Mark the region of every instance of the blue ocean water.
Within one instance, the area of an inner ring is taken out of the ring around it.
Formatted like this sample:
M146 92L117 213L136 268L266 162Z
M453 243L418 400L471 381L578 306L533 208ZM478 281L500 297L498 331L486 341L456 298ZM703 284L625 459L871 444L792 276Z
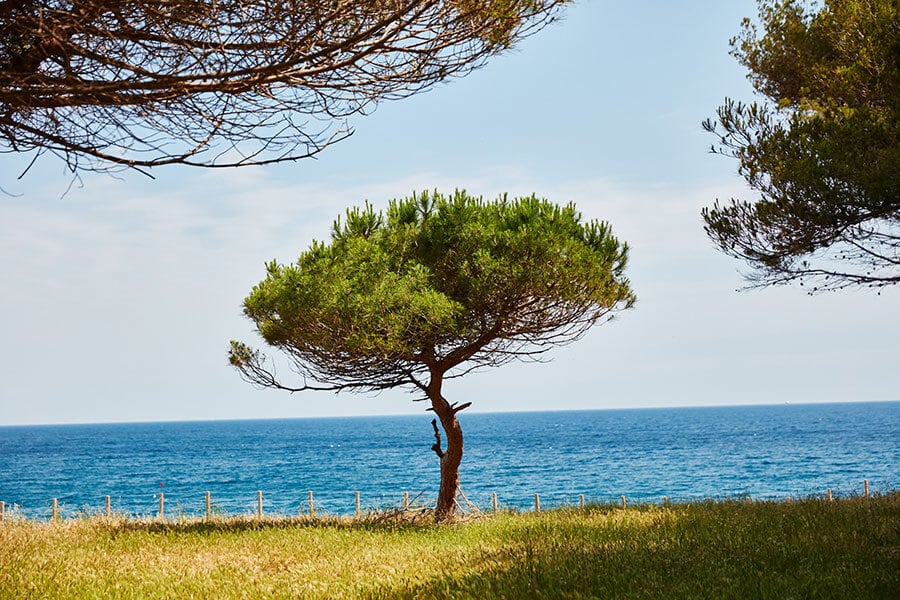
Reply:
M461 473L461 486L471 502L486 508L495 492L503 506L528 509L539 492L544 506L577 503L581 493L589 500L614 501L624 494L634 502L751 496L757 498L821 495L830 487L839 495L861 494L863 478L874 492L896 489L900 481L900 402L476 414L460 413L466 448ZM64 515L100 511L108 494L116 512L142 516L156 514L159 492L165 493L167 514L200 514L205 508L204 493L210 490L216 510L232 515L256 511L256 491L262 489L266 513L295 514L306 510L307 492L313 490L317 512L352 514L357 490L366 509L399 504L404 491L423 502L433 502L440 478L429 414L410 416L0 427L0 499L20 515L46 519L52 498L57 498Z

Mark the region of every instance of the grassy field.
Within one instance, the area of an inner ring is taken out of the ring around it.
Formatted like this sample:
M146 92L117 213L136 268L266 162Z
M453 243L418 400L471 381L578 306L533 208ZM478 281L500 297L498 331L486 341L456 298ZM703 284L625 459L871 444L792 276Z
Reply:
M387 520L333 521L229 519L211 522L193 521L159 523L83 518L50 524L11 519L0 525L0 599L51 598L605 598L900 598L900 493L865 498L784 502L712 502L666 507L640 506L623 510L610 506L555 510L537 514L499 514L449 526Z

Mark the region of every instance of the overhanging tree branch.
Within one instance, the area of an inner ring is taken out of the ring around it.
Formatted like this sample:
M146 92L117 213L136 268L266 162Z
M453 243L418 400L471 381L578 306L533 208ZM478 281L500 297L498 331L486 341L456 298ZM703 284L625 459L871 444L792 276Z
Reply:
M748 76L765 101L746 104L727 99L717 112L718 120L706 120L702 126L718 138L711 151L738 159L738 171L759 197L753 201L717 202L702 213L708 235L723 252L746 262L753 269L746 276L752 287L800 281L812 292L850 287L884 287L900 283L900 102L900 63L897 52L900 35L900 6L895 0L829 0L813 5L801 0L760 0L759 30L748 19L740 36L732 40L733 54L748 70Z
M176 164L210 167L258 165L309 158L351 134L349 116L371 112L380 101L410 96L450 77L463 75L555 19L566 0L169 0L149 3L137 0L15 0L0 3L0 152L56 154L74 171L148 167Z

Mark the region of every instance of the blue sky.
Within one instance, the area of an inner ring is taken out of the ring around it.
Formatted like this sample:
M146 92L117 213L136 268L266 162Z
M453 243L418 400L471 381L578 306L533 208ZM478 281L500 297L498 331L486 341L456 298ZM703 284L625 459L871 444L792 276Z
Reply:
M698 210L717 199L748 196L734 162L706 152L712 140L699 126L727 96L749 100L751 91L727 44L743 17L755 14L754 1L610 2L591 0L571 6L564 18L475 73L406 100L383 104L371 115L354 120L356 134L313 160L259 169L217 170L161 169L153 181L137 174L89 175L65 194L70 179L61 164L45 161L19 181L10 176L25 164L4 154L2 186L17 196L0 195L0 424L291 417L415 413L424 408L403 391L369 395L259 391L242 382L225 360L229 339L258 343L239 306L271 258L290 262L315 238L324 239L336 214L367 199L377 206L416 190L464 188L482 196L537 194L560 203L575 202L587 218L604 218L632 248L629 274L639 299L636 307L571 346L554 351L549 364L515 364L448 383L444 393L450 400L473 401L472 411L538 410L830 401L900 400L898 291L850 291L810 297L797 287L738 292L742 265L718 253L704 235Z

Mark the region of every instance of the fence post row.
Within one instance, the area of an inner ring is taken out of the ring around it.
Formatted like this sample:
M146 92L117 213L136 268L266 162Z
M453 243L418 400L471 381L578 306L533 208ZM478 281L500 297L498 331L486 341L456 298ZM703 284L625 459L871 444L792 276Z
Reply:
M205 519L212 519L211 500L211 491L205 491ZM315 518L314 496L312 491L308 491L308 514L310 518ZM263 518L263 499L262 490L257 490L257 517ZM52 498L52 522L60 519L58 498ZM164 493L160 491L159 496L158 518L163 520L165 503ZM104 498L105 502L105 518L112 518L111 497L107 494ZM355 494L355 516L361 516L361 494L358 490ZM871 494L868 479L863 479L863 486L864 498L871 498ZM499 509L497 493L491 493L492 511L496 513ZM534 493L534 512L541 512L540 494ZM405 511L409 510L410 503L408 490L403 495L403 506ZM5 520L6 503L0 500L0 523ZM826 496L828 501L834 501L834 494L832 488L826 488ZM620 498L620 505L623 510L627 507L627 498L623 494ZM579 504L583 509L586 505L585 494L579 494ZM670 503L669 496L662 496L662 505L667 508ZM792 496L786 496L784 502L792 503ZM748 495L745 503L752 504L752 498Z

